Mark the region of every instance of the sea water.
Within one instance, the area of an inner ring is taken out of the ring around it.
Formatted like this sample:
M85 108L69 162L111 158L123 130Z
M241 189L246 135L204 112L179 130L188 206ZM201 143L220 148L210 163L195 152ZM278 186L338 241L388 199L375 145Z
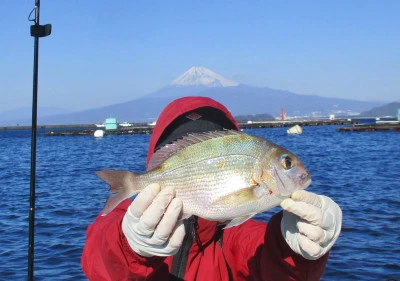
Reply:
M286 128L244 130L247 133L264 137L290 150L298 155L310 172L313 182L308 190L331 197L343 209L343 227L341 235L333 248L322 280L400 280L400 133L392 131L378 132L338 132L335 126L303 127L303 135L286 135ZM85 241L86 228L101 210L108 196L108 186L95 175L95 171L105 169L124 169L140 172L144 172L149 135L123 135L107 136L98 139L91 136L61 137L46 137L40 130L37 141L36 190L36 213L34 260L35 280L86 280L81 268L80 259ZM27 276L29 194L30 180L31 138L30 131L0 131L0 280L25 280ZM270 216L279 211L278 207L255 218L267 222Z

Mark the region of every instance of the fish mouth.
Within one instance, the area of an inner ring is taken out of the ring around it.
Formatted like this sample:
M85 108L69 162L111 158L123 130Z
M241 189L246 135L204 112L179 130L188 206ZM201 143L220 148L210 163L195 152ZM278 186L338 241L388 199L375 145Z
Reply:
M301 174L299 182L295 182L294 185L288 186L290 187L285 187L285 186L284 182L276 168L274 168L274 172L278 180L276 185L277 189L278 195L282 197L290 197L290 196L294 191L306 189L311 183L312 182L310 177L308 173L305 173ZM298 184L299 186L296 185Z
M302 190L307 188L311 183L312 182L311 177L307 169L306 171L301 174L299 178L300 178L299 185L300 183L300 188L298 189Z
M305 189L309 186L311 185L312 181L310 177L308 177L308 178L304 183L303 181L301 189Z
M309 187L312 182L311 178L308 174L307 176L307 180L302 184L303 188L304 189L308 187Z

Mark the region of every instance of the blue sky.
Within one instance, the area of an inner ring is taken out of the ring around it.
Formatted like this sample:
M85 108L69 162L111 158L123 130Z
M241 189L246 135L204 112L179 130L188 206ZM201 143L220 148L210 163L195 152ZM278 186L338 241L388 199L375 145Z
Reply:
M336 1L166 1L41 0L41 24L52 23L53 33L48 37L40 39L39 82L39 106L66 108L72 110L80 110L127 101L152 92L167 85L192 66L204 66L230 79L253 86L265 86L305 94L389 102L400 99L400 1L372 1L366 0ZM33 46L34 40L29 34L30 22L26 19L34 4L34 0L1 1L0 72L1 97L0 112L32 105Z

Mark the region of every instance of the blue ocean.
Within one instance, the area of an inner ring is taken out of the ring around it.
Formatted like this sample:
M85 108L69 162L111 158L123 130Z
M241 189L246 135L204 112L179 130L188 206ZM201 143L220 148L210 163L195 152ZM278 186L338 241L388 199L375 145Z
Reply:
M376 132L338 132L335 126L303 127L303 135L286 135L286 128L244 130L249 134L265 137L297 154L311 173L313 181L309 191L330 196L341 206L344 216L342 233L332 251L322 280L400 280L400 133L392 131ZM108 136L99 139L89 136L65 137L47 137L39 130L37 143L35 254L35 280L86 280L81 268L80 259L85 240L86 228L101 210L108 195L108 186L95 175L94 171L110 168L115 169L127 169L140 172L144 171L149 135L130 135ZM1 198L0 211L0 280L27 280L29 191L30 181L30 131L9 131L0 131L0 194ZM280 208L276 208L265 213L258 215L256 219L265 221Z

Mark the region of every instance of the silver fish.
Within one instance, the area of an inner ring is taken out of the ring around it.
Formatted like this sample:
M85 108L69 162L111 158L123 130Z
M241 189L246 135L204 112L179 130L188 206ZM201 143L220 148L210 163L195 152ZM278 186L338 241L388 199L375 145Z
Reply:
M134 195L151 183L157 182L162 187L171 186L175 188L177 197L183 201L183 218L195 215L211 221L229 222L228 227L239 225L256 214L270 209L278 205L285 198L289 197L294 191L307 188L311 182L310 175L297 156L285 149L263 138L249 135L241 132L228 130L195 134L191 134L163 147L154 154L149 163L149 171L139 174L127 171L105 170L95 173L111 186L110 191L116 194L107 200L103 213L104 216L113 209L122 201Z

